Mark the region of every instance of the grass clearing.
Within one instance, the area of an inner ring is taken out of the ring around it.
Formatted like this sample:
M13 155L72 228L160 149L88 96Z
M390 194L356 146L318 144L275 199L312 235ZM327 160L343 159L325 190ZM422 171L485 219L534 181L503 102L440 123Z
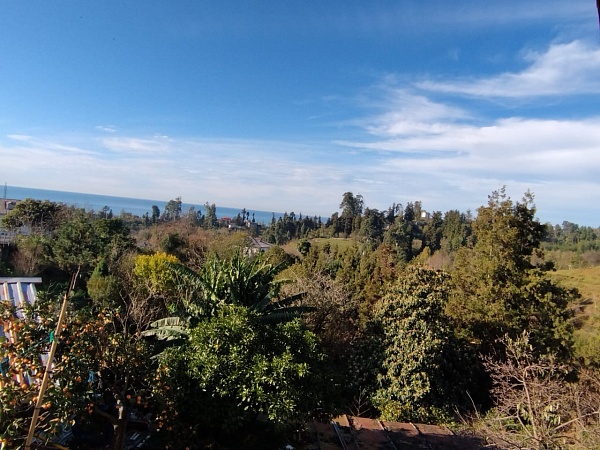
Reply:
M553 279L566 287L578 289L582 296L578 304L572 306L575 311L575 321L576 327L575 336L577 353L587 361L591 361L600 362L600 266L594 266L596 267L559 270L550 274Z

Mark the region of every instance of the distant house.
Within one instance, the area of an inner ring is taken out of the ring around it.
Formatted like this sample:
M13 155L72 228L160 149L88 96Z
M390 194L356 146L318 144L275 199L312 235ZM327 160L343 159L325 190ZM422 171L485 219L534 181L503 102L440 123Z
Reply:
M0 201L0 220L13 209L20 200L13 199L1 198ZM17 233L13 231L8 230L0 226L0 246L5 246L11 244L14 240ZM0 247L0 255L2 254L2 250Z
M15 316L12 318L0 318L0 343L5 342L15 342L18 338L16 331L13 325L16 319L24 319L24 309L29 305L33 305L37 300L37 292L36 285L42 282L41 278L18 278L14 277L4 278L0 277L0 302L7 303L15 308ZM9 374L10 362L9 355L3 354L0 347L0 369L2 377L0 379L0 388L5 383ZM27 373L17 373L11 378L16 382L20 384L24 383L29 384L33 381Z
M250 237L250 244L246 251L250 254L253 254L267 252L271 247L273 245L263 241L259 238L254 237Z
M232 222L231 218L227 217L222 217L217 219L217 225L220 227L230 227L232 223Z
M7 214L13 209L20 200L3 198L1 199L0 200L0 216L3 216Z

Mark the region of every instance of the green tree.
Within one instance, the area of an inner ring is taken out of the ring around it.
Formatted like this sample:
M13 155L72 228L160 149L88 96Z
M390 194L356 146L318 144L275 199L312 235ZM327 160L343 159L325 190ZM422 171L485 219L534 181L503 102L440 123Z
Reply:
M311 246L311 242L306 239L300 239L302 240L298 241L297 248L300 253L304 256L306 256L310 250Z
M59 225L66 210L64 205L46 200L42 201L28 198L18 203L2 220L2 225L10 229L16 229L22 227L26 227L35 233L51 232Z
M177 404L185 405L191 402L202 405L201 415L194 415L195 408L190 409L190 416L179 418L188 427L201 427L205 433L231 432L255 420L258 414L263 413L272 421L279 424L305 420L310 412L321 406L323 401L322 382L318 368L324 356L320 351L315 335L305 330L298 320L270 326L245 307L226 305L219 309L218 314L207 320L201 321L191 330L189 341L183 346L173 347L164 353L161 360L169 373L173 374L173 385L188 378L187 388L175 390ZM177 375L182 373L188 374L182 380Z
M443 232L443 220L442 215L440 211L435 211L432 215L430 219L423 228L423 240L422 247L428 247L432 254L441 248L441 244Z
M64 270L73 272L79 267L83 273L89 273L103 257L108 262L115 262L125 251L133 246L133 242L129 235L129 229L122 219L93 219L82 210L74 212L73 217L61 224L55 233L51 242L51 249L52 259L57 266Z
M374 395L374 403L380 410L383 418L396 421L437 421L450 417L455 406L466 404L465 393L469 378L468 352L458 344L450 327L450 322L443 312L449 293L449 277L442 272L411 265L407 270L389 290L387 294L375 308L373 320L380 331L384 353L379 380L380 387Z
M157 205L152 205L152 223L156 223L159 221L160 217L160 210Z
M409 262L413 257L413 239L415 223L404 221L401 217L397 217L395 221L386 231L384 235L384 243L393 248L396 255L396 261L401 264Z
M204 228L208 228L211 229L217 227L217 221L216 206L214 203L210 205L207 201L204 206L205 212L203 223Z
M364 205L363 197L359 194L355 196L352 192L347 192L343 194L343 197L339 207L342 211L341 217L344 218L354 218L354 217L362 214Z
M360 235L369 243L374 247L375 247L382 242L385 224L383 213L382 213L375 209L366 208L360 222Z
M456 257L453 280L456 287L447 310L465 337L480 344L484 352L488 352L499 338L506 334L515 339L526 328L531 334L531 341L538 352L569 353L571 344L570 314L567 307L570 301L576 298L577 293L558 286L544 274L550 268L545 264L537 265L536 261L541 261L543 256L540 244L546 232L545 226L535 219L535 208L532 194L526 193L521 202L513 202L502 189L489 196L488 204L479 208L477 217L473 224L474 245L460 249Z
M164 213L163 213L166 221L170 221L177 220L181 215L182 209L182 205L181 196L171 200L165 205Z
M114 449L122 449L131 412L138 416L148 415L157 425L164 420L162 410L172 411L172 403L162 394L167 392L155 378L156 372L146 343L127 332L123 325L123 317L114 309L70 311L60 333L55 333L58 304L54 299L46 300L41 299L35 306L19 313L3 304L0 309L3 319L10 318L13 329L18 332L19 340L4 342L0 350L0 357L7 358L7 370L0 379L3 383L0 389L0 437L9 449L22 448L31 420L31 413L40 386L35 383L15 383L12 378L16 373L26 373L31 379L42 379L44 370L42 354L47 354L51 340L57 340L58 345L52 368L52 378L45 395L37 433L51 439L56 438L66 426L75 422L80 429L85 428L96 444L110 445ZM80 446L88 447L92 442L78 442Z
M442 241L441 245L443 249L449 253L456 252L458 249L467 244L467 240L471 233L471 226L466 216L457 210L450 210L445 213L444 216L442 228Z
M122 286L119 278L110 274L105 260L101 260L94 270L87 283L88 294L92 300L96 305L104 307L116 308L120 307L121 293Z

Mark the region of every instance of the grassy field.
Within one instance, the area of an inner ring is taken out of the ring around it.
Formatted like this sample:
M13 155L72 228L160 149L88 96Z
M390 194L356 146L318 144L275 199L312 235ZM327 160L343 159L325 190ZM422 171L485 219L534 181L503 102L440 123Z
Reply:
M576 338L576 346L578 353L588 361L600 359L600 266L595 267L564 270L560 270L551 274L552 278L559 282L566 287L577 288L582 296L581 300L578 305L571 305L575 308L576 314L575 316L577 329L575 334Z
M310 240L311 244L321 246L326 245L324 244L329 243L332 249L337 248L338 252L341 252L350 247L356 244L356 241L351 239L337 238L315 238ZM300 256L300 254L297 249L298 240L294 240L282 246L284 250L288 253L293 255Z

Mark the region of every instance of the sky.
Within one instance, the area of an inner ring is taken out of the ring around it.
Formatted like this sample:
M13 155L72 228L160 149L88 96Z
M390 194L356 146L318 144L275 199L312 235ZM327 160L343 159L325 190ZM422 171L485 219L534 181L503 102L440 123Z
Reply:
M503 187L515 202L528 190L534 193L538 219L555 224L565 221L600 227L600 31L595 0L372 0L283 1L177 0L104 0L100 2L30 0L26 2L0 0L0 182L15 186L160 200L180 197L187 203L328 216L337 211L345 191L362 195L367 207L385 210L391 205L420 200L425 211L477 210L492 192Z

